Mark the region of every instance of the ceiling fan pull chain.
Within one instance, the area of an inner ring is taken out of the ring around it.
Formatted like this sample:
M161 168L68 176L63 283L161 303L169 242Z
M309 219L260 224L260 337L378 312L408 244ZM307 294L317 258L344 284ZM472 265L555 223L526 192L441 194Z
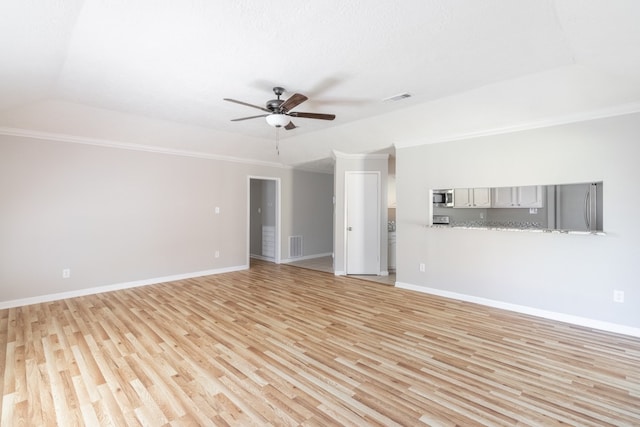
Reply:
M276 136L276 151L278 156L280 155L279 146L279 128L275 128Z

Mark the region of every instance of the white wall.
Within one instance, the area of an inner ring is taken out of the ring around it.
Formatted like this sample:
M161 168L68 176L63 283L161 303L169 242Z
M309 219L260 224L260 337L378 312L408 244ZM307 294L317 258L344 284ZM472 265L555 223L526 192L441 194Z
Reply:
M317 224L332 224L331 200L333 179L331 175L244 163L156 153L40 139L0 135L0 306L7 306L25 299L179 275L246 268L247 253L248 175L280 178L282 182L282 253L286 253L287 236L300 233L312 242L318 235ZM309 213L315 218L302 223L293 219L299 206L319 199L325 200L326 207ZM314 249L328 254L332 249L331 231L326 229ZM314 192L307 192L296 183L318 181L325 184L314 187ZM71 278L62 279L62 269L71 269Z
M640 113L506 134L397 149L397 280L400 285L488 300L640 329L640 231L638 186L640 182ZM508 186L583 182L604 180L604 229L607 236L571 235L453 229L434 229L426 227L429 201L428 190L435 188ZM612 302L614 288L625 292L626 302L622 304ZM426 263L426 273L419 272L419 263Z
M294 179L286 181L283 185L291 196L291 202L289 214L290 220L290 228L287 234L283 233L283 259L289 257L289 236L295 236L299 235L303 237L303 257L327 256L333 252L333 174L298 171Z

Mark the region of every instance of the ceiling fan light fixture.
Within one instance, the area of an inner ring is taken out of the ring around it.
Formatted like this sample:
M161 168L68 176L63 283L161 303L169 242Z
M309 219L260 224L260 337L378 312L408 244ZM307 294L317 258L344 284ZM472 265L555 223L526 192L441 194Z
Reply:
M269 125L277 129L283 127L288 131L297 128L290 119L291 117L308 119L335 120L335 114L329 114L291 111L296 107L308 99L305 95L295 93L285 100L281 100L280 97L285 90L281 87L274 87L273 90L278 99L268 101L264 107L229 98L223 98L223 100L250 107L260 110L268 114L263 114L235 119L230 120L235 122L264 117Z
M277 128L286 126L290 121L289 117L287 115L278 113L274 113L267 116L266 115L266 120L268 124L272 126Z

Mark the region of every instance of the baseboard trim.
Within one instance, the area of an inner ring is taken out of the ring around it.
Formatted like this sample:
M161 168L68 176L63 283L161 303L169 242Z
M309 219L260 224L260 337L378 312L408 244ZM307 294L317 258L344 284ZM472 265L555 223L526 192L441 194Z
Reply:
M281 259L281 263L285 264L288 263L294 262L311 259L324 257L333 255L330 251L329 253L325 253L309 255L293 258L289 258Z
M87 288L71 291L44 295L0 302L0 309L4 309L54 301L82 296L90 295L138 287L193 278L230 272L245 270L249 268L248 264L224 268L207 270L195 272L134 281L102 286Z
M275 258L271 257L268 257L260 255L255 254L251 254L249 258L253 259L270 262L275 262Z
M399 288L415 291L482 305L506 310L576 325L635 337L640 337L640 328L638 328L576 316L515 304L484 298L426 287L400 282L396 282L395 286Z

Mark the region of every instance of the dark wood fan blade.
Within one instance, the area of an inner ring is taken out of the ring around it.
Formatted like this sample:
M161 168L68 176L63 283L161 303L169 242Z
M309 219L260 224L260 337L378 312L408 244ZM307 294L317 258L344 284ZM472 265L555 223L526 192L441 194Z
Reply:
M288 114L293 117L306 118L316 119L327 120L333 120L335 119L335 115L331 114L311 113L299 112L292 112Z
M232 119L231 121L240 121L257 118L264 117L268 116L270 114L262 114L264 115L259 115L247 117L240 118L236 119Z
M223 100L230 102L231 102L246 106L259 109L266 112L270 113L272 112L268 109L267 108L255 105L240 101L228 98L223 98Z
M292 124L294 123L290 121L284 128L287 130L291 130L296 128L295 124Z
M294 108L300 104L308 99L307 97L301 94L295 93L290 97L283 103L280 105L280 109L286 112Z

